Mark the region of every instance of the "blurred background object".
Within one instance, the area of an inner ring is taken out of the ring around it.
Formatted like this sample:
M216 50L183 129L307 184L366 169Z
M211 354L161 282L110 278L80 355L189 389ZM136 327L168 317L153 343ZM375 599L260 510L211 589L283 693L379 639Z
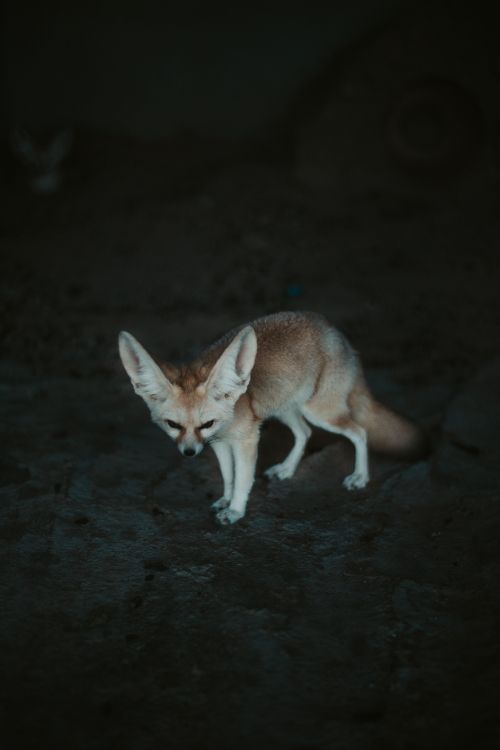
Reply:
M11 145L13 153L22 166L24 178L31 190L35 193L41 195L50 195L58 191L63 182L63 163L70 153L73 137L70 130L62 130L45 138L43 143L36 139L25 130L13 129L11 133Z

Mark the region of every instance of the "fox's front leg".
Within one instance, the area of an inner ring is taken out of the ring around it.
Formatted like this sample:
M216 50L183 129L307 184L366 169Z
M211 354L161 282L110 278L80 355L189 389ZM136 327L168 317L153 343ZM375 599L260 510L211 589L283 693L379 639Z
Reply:
M254 481L257 456L258 435L258 431L248 437L235 441L231 446L234 459L234 482L232 496L229 506L221 510L217 514L217 519L222 524L231 524L238 520L244 516L249 494Z
M223 480L223 495L216 501L212 504L212 508L218 510L226 508L230 503L233 495L234 473L234 462L231 447L228 442L221 440L215 440L211 446L218 460Z

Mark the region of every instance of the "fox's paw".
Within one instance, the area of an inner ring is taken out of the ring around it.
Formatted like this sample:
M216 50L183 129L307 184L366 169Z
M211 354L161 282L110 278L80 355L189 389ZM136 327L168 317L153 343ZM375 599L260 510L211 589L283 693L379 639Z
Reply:
M343 480L343 485L346 489L351 490L364 488L368 482L368 477L364 474L358 472L354 472Z
M217 520L220 524L225 525L233 524L234 523L243 517L244 513L228 508L219 511L216 515Z
M267 469L263 474L269 479L276 477L277 479L282 480L287 479L293 476L295 468L283 462L283 463L274 465Z
M226 508L227 508L231 501L223 496L211 504L211 508L215 510L220 510Z

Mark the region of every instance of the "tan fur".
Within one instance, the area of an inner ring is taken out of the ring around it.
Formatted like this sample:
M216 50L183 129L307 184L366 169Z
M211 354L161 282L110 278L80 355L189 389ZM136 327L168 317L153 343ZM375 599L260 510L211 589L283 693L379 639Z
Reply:
M411 460L416 460L424 456L429 448L427 438L421 429L411 421L399 415L373 398L364 382L359 382L353 390L348 400L350 410L354 420L360 424L367 430L368 444L375 451Z
M286 459L266 472L269 477L288 478L292 476L302 456L311 431L308 423L347 437L355 447L355 470L343 483L349 489L363 487L369 479L367 443L374 448L406 456L416 456L424 447L424 439L417 427L380 404L372 397L364 380L358 356L343 336L321 316L313 313L285 312L261 318L231 331L205 350L194 363L177 367L167 363L159 367L131 335L123 333L120 338L120 354L136 390L149 405L153 419L177 442L179 449L187 455L198 454L207 442L211 445L219 460L224 481L224 495L215 505L221 523L231 523L243 516L254 476L260 425L264 420L274 417L286 424L294 434L296 444Z

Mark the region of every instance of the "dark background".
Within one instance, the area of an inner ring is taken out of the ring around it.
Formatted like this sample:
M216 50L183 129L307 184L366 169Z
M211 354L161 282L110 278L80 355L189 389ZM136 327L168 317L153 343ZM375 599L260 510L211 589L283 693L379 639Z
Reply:
M500 210L500 55L493 3L397 2L278 3L58 2L3 4L0 73L0 323L1 337L0 692L3 747L106 748L270 748L278 750L498 747L498 722L500 362L498 358ZM340 483L353 464L352 446L340 438L316 432L293 480L264 482L261 469L283 457L292 442L287 430L272 422L263 430L256 482L245 518L232 527L217 528L208 509L220 490L218 468L209 452L189 463L149 421L117 358L116 335L127 328L159 359L187 360L231 326L283 308L321 311L346 334L360 353L377 397L419 422L431 437L431 455L411 465L391 457L371 456L372 481L365 490L349 494Z

